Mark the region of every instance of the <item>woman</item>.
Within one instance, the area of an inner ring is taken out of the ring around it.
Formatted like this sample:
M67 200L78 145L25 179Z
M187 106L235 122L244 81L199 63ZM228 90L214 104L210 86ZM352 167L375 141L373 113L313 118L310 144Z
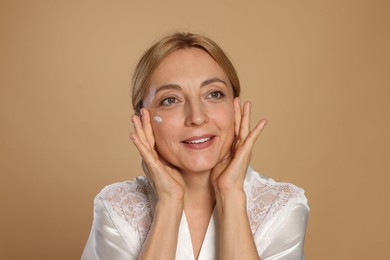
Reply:
M250 124L251 103L245 102L242 107L239 100L240 86L234 67L218 45L206 37L187 33L176 33L159 40L144 54L135 71L133 82L133 104L136 114L132 116L134 131L130 137L143 158L142 165L146 177L139 177L132 181L114 184L104 188L95 199L95 215L91 233L83 254L83 259L279 259L303 259L303 245L309 208L303 190L291 184L276 182L257 173L249 166L252 147L266 124L266 120L261 120L251 131Z

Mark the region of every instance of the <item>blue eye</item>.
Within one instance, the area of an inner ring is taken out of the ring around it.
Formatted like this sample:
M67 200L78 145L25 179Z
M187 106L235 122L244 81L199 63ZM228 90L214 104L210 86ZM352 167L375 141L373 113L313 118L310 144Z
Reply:
M172 105L177 102L177 99L173 97L167 97L169 98L164 98L166 99L162 100L161 105L165 106L169 106Z
M207 97L212 99L216 99L217 100L223 98L225 96L224 93L223 93L220 91L214 91L210 93Z

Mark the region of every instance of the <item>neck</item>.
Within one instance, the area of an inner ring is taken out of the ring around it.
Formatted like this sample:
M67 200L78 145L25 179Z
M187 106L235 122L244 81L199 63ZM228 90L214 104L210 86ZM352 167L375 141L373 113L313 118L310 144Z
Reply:
M215 196L213 188L210 179L210 171L206 172L182 173L183 178L186 184L185 207L193 207L197 208L202 207L213 208L215 203Z

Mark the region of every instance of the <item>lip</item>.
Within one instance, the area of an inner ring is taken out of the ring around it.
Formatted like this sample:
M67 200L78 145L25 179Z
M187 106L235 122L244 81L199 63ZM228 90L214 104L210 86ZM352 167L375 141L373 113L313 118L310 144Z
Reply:
M193 136L181 142L184 146L191 149L198 150L204 149L208 147L213 144L214 140L215 140L214 135L207 134L205 135L197 136ZM195 141L201 141L197 143Z

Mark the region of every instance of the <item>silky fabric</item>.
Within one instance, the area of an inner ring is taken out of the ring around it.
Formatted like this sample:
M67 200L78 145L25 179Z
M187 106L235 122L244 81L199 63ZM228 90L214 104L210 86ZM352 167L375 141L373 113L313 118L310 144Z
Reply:
M249 166L244 183L244 188L247 198L247 213L257 250L262 260L305 260L303 252L305 233L309 211L307 200L302 189L290 183L276 182L272 179L258 174ZM137 259L147 235L153 219L156 198L146 177L138 177L132 181L112 184L104 188L95 198L94 219L89 237L82 256L82 260L102 260ZM216 209L214 208L199 255L198 260L206 260L219 259L218 250L218 214ZM176 255L176 260L194 260L191 238L185 213L183 212L179 228Z

